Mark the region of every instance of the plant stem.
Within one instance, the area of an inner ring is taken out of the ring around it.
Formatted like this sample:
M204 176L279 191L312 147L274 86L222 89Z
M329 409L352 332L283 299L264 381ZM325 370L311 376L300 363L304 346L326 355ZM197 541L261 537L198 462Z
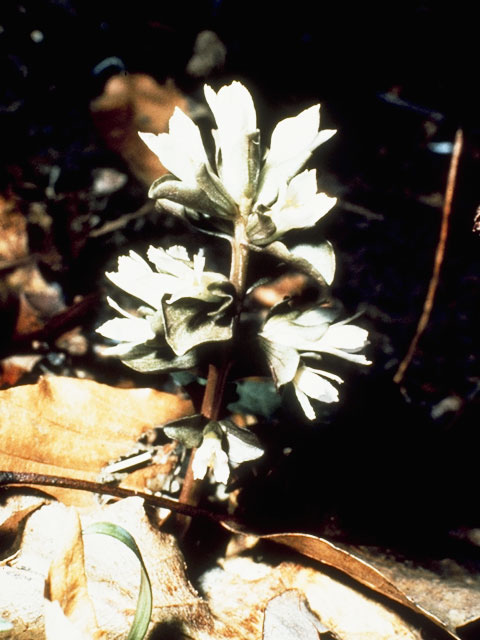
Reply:
M230 279L236 290L237 300L233 325L233 335L235 336L246 288L246 280L249 252L245 226L246 216L238 215L235 224L232 242L232 249L230 273ZM207 381L201 409L201 413L209 420L217 420L220 414L225 386L232 362L228 352L224 350L223 359L221 365L209 364ZM201 496L203 480L194 479L193 470L193 462L196 451L195 447L191 452L188 466L179 498L181 502L194 505L198 504ZM177 514L177 525L180 529L180 536L184 535L189 525L190 518Z

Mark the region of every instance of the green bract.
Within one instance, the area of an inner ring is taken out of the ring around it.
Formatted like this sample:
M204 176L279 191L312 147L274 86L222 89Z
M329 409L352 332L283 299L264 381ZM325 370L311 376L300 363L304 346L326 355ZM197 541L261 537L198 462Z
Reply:
M153 271L147 262L134 252L119 258L117 272L107 273L107 277L120 288L143 301L148 306L139 306L136 316L124 310L109 297L109 304L124 317L108 321L96 330L102 335L120 343L105 350L105 354L117 356L127 365L139 371L171 371L192 368L197 362L197 354L194 348L202 343L229 340L232 334L232 311L234 296L234 287L223 274L204 271L205 260L200 251L191 261L185 247L175 246L167 250L150 247L147 255L158 271Z
M256 114L251 95L241 83L235 82L216 91L205 85L205 96L218 128L212 132L215 142L215 167L209 162L198 127L178 107L170 120L169 133L158 134L140 133L141 138L171 173L155 181L148 194L159 202L159 206L184 217L201 228L207 227L227 234L231 233L234 220L239 216L245 218L248 241L255 245L266 246L283 236L288 231L312 226L332 208L337 200L317 191L316 174L314 170L298 173L316 148L336 132L331 130L319 131L319 105L312 106L295 117L282 120L273 131L269 150L262 156L260 148L260 134L256 124Z

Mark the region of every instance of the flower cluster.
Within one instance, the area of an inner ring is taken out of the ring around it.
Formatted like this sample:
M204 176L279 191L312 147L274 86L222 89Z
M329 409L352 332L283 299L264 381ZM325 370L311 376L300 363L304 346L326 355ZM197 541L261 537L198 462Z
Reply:
M338 402L338 391L331 381L341 384L343 380L338 376L327 371L307 366L305 360L321 360L321 353L327 353L364 365L372 364L364 356L358 353L367 345L367 331L355 325L347 324L348 320L343 322L333 322L336 313L330 307L314 306L305 310L292 309L289 302L282 302L274 308L266 321L260 334L261 342L278 387L292 383L298 400L306 416L312 421L317 416L309 398L326 403Z
M231 233L232 223L239 217L244 218L248 241L255 245L264 246L274 242L290 230L312 226L332 208L337 200L317 191L316 174L314 170L299 172L314 150L334 134L332 130L319 130L319 105L312 106L295 117L282 120L273 131L269 149L265 155L261 154L260 135L256 122L256 113L251 95L241 83L234 82L216 92L207 85L205 95L218 127L213 132L216 150L215 162L211 163L204 148L199 129L189 117L177 108L169 123L169 133L158 134L140 133L141 138L158 157L170 173L154 182L150 190L150 196L158 201L160 206L182 216L200 227L205 226L223 233Z
M317 191L316 171L302 169L314 150L334 134L331 130L320 130L320 105L311 106L295 117L284 119L274 128L268 149L263 153L252 96L242 84L235 82L216 91L206 85L204 94L217 126L212 132L215 145L215 157L211 159L205 149L199 127L177 107L170 121L168 134L139 133L142 139L170 172L154 182L149 193L160 208L180 216L195 228L232 241L232 266L237 265L233 257L252 250L268 253L283 263L308 275L319 288L318 300L332 282L335 270L335 257L331 244L325 241L315 246L304 244L287 248L282 240L290 231L314 226L332 207L337 200ZM147 256L154 269L135 252L119 258L118 271L106 274L114 284L142 302L134 313L124 310L110 298L109 303L121 316L104 324L96 331L117 343L103 352L118 357L130 367L143 372L186 370L201 364L203 344L229 341L236 326L246 288L246 258L241 278L233 276L242 269L231 269L233 283L223 274L206 271L202 249L191 259L185 247L176 246L166 249L150 247ZM306 416L312 421L316 416L314 401L329 403L338 401L337 385L343 382L339 376L315 366L326 353L364 365L371 364L360 352L367 345L367 332L358 326L338 321L332 307L318 302L307 308L286 300L271 309L258 335L277 388L291 385ZM165 433L188 448L196 449L192 464L194 478L203 478L210 468L217 483L227 483L231 467L263 455L260 443L247 429L240 429L227 419L211 421L199 414L170 423L164 427Z
M109 297L108 302L122 317L107 321L96 330L100 334L119 343L104 350L105 355L115 355L132 368L143 372L172 371L191 368L197 363L197 346L203 343L229 340L232 334L232 307L234 291L232 285L223 274L204 271L205 259L200 251L191 261L184 246L175 246L167 250L150 247L147 256L157 269L153 271L149 264L133 251L127 256L120 256L118 263L118 271L105 274L115 285L139 299L145 304L139 307L135 316L125 310Z

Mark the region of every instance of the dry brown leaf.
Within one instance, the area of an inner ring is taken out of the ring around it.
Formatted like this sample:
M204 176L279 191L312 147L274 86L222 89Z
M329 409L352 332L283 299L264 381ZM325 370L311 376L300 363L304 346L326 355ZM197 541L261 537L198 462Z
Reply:
M319 568L305 567L293 562L283 562L276 566L246 558L231 558L222 562L222 567L209 570L199 580L215 621L215 633L211 636L216 640L226 640L233 637L239 640L261 640L266 608L272 600L293 588L303 594L309 607L324 627L341 640L421 640L421 632L403 620L401 616L375 600L338 580L333 579Z
M179 639L212 640L212 619L206 604L196 593L186 577L184 559L173 537L153 528L146 516L142 499L130 498L86 513L81 519L84 529L93 522L110 522L125 528L134 538L140 550L151 581L153 600L151 631L157 629L157 637L174 637ZM36 511L27 521L18 555L8 564L0 568L0 613L15 626L11 640L24 639L33 640L44 639L43 620L43 583L62 534L57 525L65 518L66 506L55 502ZM140 579L140 566L133 552L111 536L84 535L85 564L88 581L88 592L93 603L98 624L108 640L125 638L131 624L136 606Z
M452 559L446 558L437 562L436 571L419 566L397 561L393 558L381 553L378 549L373 550L363 549L355 549L355 553L380 570L391 582L395 584L415 602L424 609L432 613L441 620L451 629L456 629L459 634L461 628L472 623L480 617L480 577L467 570Z
M312 535L292 533L260 535L258 539L269 540L287 546L314 560L340 570L355 580L394 601L399 603L418 614L426 618L442 629L451 638L459 640L454 627L450 625L448 620L439 617L432 612L424 608L405 593L397 586L395 582L386 577L381 571L355 554L335 545L329 541ZM235 533L243 533L229 525L223 525Z
M0 360L0 388L10 387L14 385L27 373L31 372L34 366L42 359L42 355L16 355Z
M186 100L171 80L164 85L159 85L152 77L143 74L113 75L106 83L103 94L94 100L90 106L93 120L108 146L123 157L134 175L148 185L166 172L158 159L139 138L138 131L157 133L165 132L168 128L168 122L176 106L187 112Z
M119 389L87 380L51 376L41 378L37 384L22 386L0 391L0 422L2 426L2 437L0 441L0 469L10 471L21 471L65 476L94 481L101 470L108 462L129 453L140 436L154 427L192 412L191 402L177 396L151 389ZM90 494L62 489L49 489L45 490L69 504L85 505L92 504L93 499Z
M84 561L84 552L82 531L79 517L73 506L65 510L53 527L59 537L56 548L45 583L44 596L49 603L58 602L63 613L70 621L76 630L92 640L103 637L99 631L92 602L88 593ZM49 608L49 614L45 618L46 634L47 640L61 640L58 631L58 616Z
M267 285L263 285L256 287L252 293L252 297L261 304L267 307L272 307L282 301L285 297L290 296L300 295L305 288L308 282L307 276L300 274L292 274L294 273L281 276L271 283Z

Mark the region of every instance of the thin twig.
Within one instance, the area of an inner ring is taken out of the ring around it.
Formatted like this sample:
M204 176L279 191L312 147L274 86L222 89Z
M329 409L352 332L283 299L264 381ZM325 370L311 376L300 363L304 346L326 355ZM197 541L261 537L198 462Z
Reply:
M434 302L436 291L438 287L440 272L444 257L449 227L449 221L455 186L460 155L463 143L463 134L461 129L457 129L447 181L439 239L436 250L433 270L423 308L422 314L419 320L417 328L408 350L404 358L400 364L393 378L394 383L400 384L404 377L407 369L415 353L419 341L428 324Z
M89 233L89 237L95 238L113 232L126 226L131 221L146 216L155 211L154 204L150 201L148 201L136 211L132 213L124 214L115 220L104 223L101 227L94 229Z
M160 496L148 494L125 488L78 479L25 472L0 471L0 486L23 485L52 486L52 487L78 490L121 498L134 497L140 497L147 503L156 507L165 508L190 517L205 517L217 522L236 521L233 516L219 514L188 504Z

